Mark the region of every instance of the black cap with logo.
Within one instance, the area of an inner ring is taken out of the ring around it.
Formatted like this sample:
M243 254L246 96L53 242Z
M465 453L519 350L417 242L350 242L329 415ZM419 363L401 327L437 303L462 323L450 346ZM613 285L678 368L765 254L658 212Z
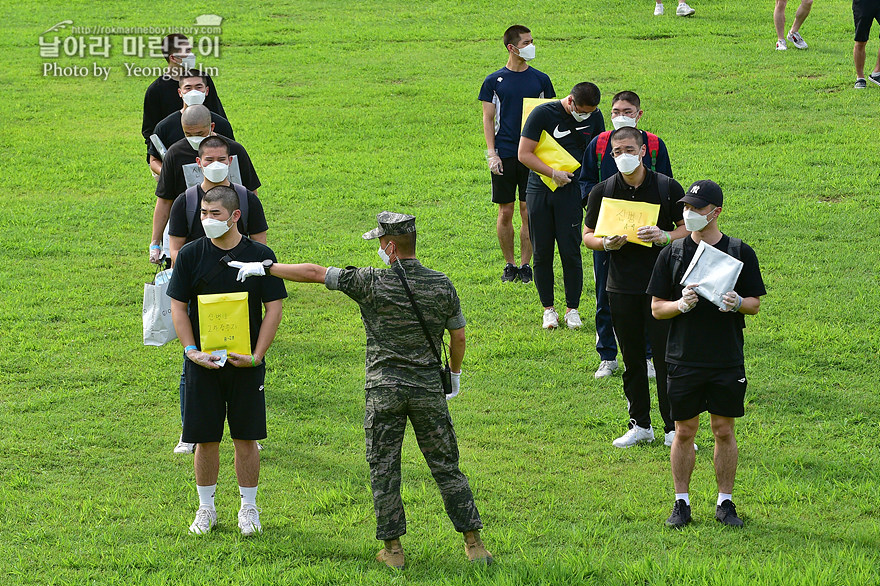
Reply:
M719 207L723 205L723 194L719 185L713 181L709 180L700 180L693 183L687 191L684 197L678 200L681 203L686 203L697 208L701 208L711 204Z

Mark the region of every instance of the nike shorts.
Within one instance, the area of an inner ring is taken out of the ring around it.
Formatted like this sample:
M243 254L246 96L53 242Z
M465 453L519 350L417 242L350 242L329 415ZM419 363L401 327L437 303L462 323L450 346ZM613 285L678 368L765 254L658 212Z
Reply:
M855 28L855 35L854 40L857 42L868 42L872 25L875 20L880 24L880 0L854 0L852 6Z
M491 174L492 188L492 203L501 204L513 203L516 199L517 188L519 191L519 201L526 201L526 189L529 173L529 169L524 165L515 157L502 159L503 174L499 175Z
M672 364L668 364L667 390L672 419L676 421L690 420L706 410L711 414L727 417L742 417L744 413L744 400L747 384L744 367L743 365L728 368L703 368Z
M259 440L267 437L264 383L265 377L265 362L256 368L237 368L228 363L220 369L208 369L200 366L187 359L184 364L185 390L182 441L192 443L220 442L223 435L224 423L228 419L231 438L243 440Z

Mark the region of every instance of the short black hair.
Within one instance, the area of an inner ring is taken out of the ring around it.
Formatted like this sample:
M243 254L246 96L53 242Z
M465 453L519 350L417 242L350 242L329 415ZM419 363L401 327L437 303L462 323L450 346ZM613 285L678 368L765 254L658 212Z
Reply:
M639 149L644 143L644 139L641 131L633 127L621 127L613 132L611 136L611 143L621 140L634 139Z
M220 185L208 190L203 197L203 203L218 203L232 214L236 210L240 210L239 196L232 187Z
M504 32L503 39L505 49L509 45L517 45L522 35L531 32L528 28L522 25L512 25Z
M571 92L575 105L579 107L597 107L601 99L601 93L598 87L594 84L590 82L583 82L577 84L572 88Z
M161 48L164 58L168 61L170 60L170 56L176 53L183 41L190 42L187 36L180 33L173 33L168 35L163 39Z
M201 71L196 69L192 69L184 72L180 77L179 83L179 87L183 86L186 79L197 77L201 78L204 85L207 86L208 84L208 76Z
M389 240L393 241L396 245L399 255L401 254L405 256L415 256L416 240L416 232L411 232L405 234L389 236Z
M208 148L221 147L225 149L228 156L230 151L230 150L228 141L222 137L217 135L211 135L202 140L199 145L198 154L200 158L203 156L204 149Z
M625 101L634 105L636 108L640 109L640 98L635 92L631 91L621 91L614 95L611 102L612 106L619 101Z

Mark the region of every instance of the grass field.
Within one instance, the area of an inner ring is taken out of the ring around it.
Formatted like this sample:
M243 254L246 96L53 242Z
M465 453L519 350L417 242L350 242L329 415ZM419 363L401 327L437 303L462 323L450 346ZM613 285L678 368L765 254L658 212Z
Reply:
M792 584L879 584L880 502L877 493L880 410L878 406L878 186L877 118L880 88L853 91L852 14L846 0L818 1L801 32L811 48L776 53L771 4L694 0L695 18L653 17L651 2L332 1L298 0L261 4L17 3L1 0L0 184L4 193L0 230L0 577L4 584ZM215 81L237 137L254 159L270 226L269 244L283 261L379 266L374 246L359 239L384 208L418 216L420 260L453 278L469 324L462 393L451 405L463 457L486 527L483 535L498 564L488 568L470 567L411 434L404 445L404 498L409 515L408 570L393 576L372 559L378 548L363 443L363 329L355 303L321 287L289 284L284 319L268 359L269 430L259 487L264 536L244 541L234 525L238 502L229 439L224 440L218 493L219 531L200 540L186 533L197 505L191 458L170 453L180 431L177 390L181 349L176 342L160 348L141 346L141 286L152 277L147 250L155 184L145 164L140 128L143 94L151 78L126 76L124 63L156 67L162 60L123 56L121 34L109 57L41 59L38 38L49 26L69 18L77 26L187 26L205 12L224 16L221 55L203 61L220 69ZM641 94L646 114L640 125L665 139L680 183L711 177L723 186L727 200L720 227L756 248L768 291L759 315L748 320L746 351L750 383L745 417L739 422L740 464L734 498L747 524L743 531L726 531L713 520L715 494L710 431L701 428L691 495L696 523L679 533L662 526L673 501L667 449L660 442L623 451L609 445L625 429L626 415L620 377L596 382L590 262L585 255L584 328L578 332L540 330L541 309L533 286L503 285L477 97L481 80L506 62L500 36L508 24L530 25L539 48L534 66L550 75L559 94L585 79L600 85L607 120L613 93L628 88ZM113 66L108 79L43 76L44 62L66 66ZM876 27L867 51L869 69L877 52Z

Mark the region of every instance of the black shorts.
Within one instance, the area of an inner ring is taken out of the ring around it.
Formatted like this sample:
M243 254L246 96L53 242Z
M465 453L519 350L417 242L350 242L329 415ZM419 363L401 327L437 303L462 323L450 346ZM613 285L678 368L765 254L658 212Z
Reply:
M880 25L880 0L854 0L852 6L855 28L855 35L854 40L857 42L868 42L873 21L876 20Z
M264 385L265 375L265 362L256 368L237 368L228 363L220 369L208 369L200 366L187 359L184 365L185 379L185 393L182 442L194 443L219 442L223 435L224 421L228 418L230 433L233 439L248 440L258 440L266 438L266 415Z
M517 187L519 190L519 201L526 201L526 189L529 173L529 169L524 165L515 157L502 159L503 174L499 175L491 174L492 186L492 202L498 204L504 204L513 203L516 199Z
M704 411L726 417L742 417L744 413L744 400L747 384L744 367L742 365L726 368L707 368L668 364L667 390L671 414L674 421L682 421L694 418Z

